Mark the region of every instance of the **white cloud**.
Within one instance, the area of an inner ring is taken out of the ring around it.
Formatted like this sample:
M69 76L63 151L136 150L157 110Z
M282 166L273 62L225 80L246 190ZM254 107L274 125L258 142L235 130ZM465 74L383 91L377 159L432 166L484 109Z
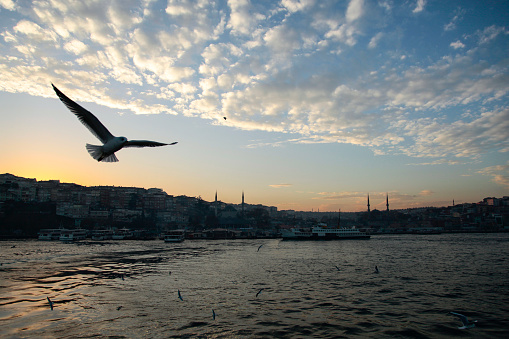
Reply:
M491 176L493 182L502 186L509 188L509 161L507 161L505 165L500 165L490 166L476 172L484 175Z
M277 188L282 188L291 187L292 185L293 184L288 184L284 183L286 184L273 184L269 185L270 187Z
M4 7L5 9L13 11L16 7L16 5L15 1L11 0L0 0L0 6Z
M464 9L460 8L459 7L456 11L455 9L455 14L451 21L445 25L444 26L444 31L451 31L456 29L457 27L457 22L463 19L463 15L464 16L466 12Z
M415 13L418 13L423 11L426 4L426 0L417 0L416 6L414 10L411 12Z
M464 46L466 45L462 43L462 42L458 40L458 41L453 42L449 45L455 49L458 49L466 47Z
M383 34L382 32L378 32L375 36L373 36L368 45L368 48L377 48L375 47L379 44L378 43L383 36Z
M418 194L421 196L430 196L434 194L434 192L430 190L423 190Z
M347 8L346 14L346 18L347 22L352 22L358 19L362 16L363 12L363 8L364 0L351 0Z
M491 149L498 150L506 148L509 142L509 109L498 110L483 113L477 118L471 122L457 121L450 123L441 123L436 119L421 119L414 122L408 121L404 122L405 128L407 135L415 139L415 145L405 148L404 152L409 155L414 156L422 156L443 157L451 155L458 157L468 157L475 158Z
M484 44L488 43L494 39L500 34L509 34L509 32L504 28L506 27L499 27L495 25L491 25L493 26L486 27L482 32L477 32L477 34L479 38L479 42L480 44Z
M3 90L50 96L46 79L56 79L80 98L139 113L175 112L214 120L228 115L228 125L240 129L284 132L289 136L281 143L347 143L369 147L377 154L403 153L415 157L437 157L421 164L456 164L463 157L475 158L487 152L508 150L506 127L508 85L506 59L486 56L486 50L508 34L505 28L494 25L471 32L459 34L459 27L446 33L451 48L421 58L401 44L404 29L390 30L395 10L392 2L386 1L374 6L355 0L349 1L347 8L309 0L285 0L280 3L229 0L227 8L204 0L159 2L129 0L105 5L97 2L71 3L65 1L17 3L17 19L1 33L3 53L0 57L1 75L0 86ZM455 10L451 24L463 19L461 10ZM137 91L137 101L117 93ZM427 2L418 0L414 12L423 11ZM102 91L115 86L119 87L109 96ZM477 42L469 51L462 41ZM84 94L84 87L94 89L88 94ZM388 44L392 50L383 49Z
M315 2L315 0L281 0L281 5L285 7L288 11L292 13L305 10L307 8L312 6Z
M174 16L186 15L190 15L194 12L193 7L194 4L188 1L183 1L169 0L167 6L165 10L167 14Z
M265 35L264 38L265 43L277 54L287 54L292 52L297 49L301 47L299 36L296 31L291 28L281 25L269 30Z
M232 34L249 35L257 21L263 17L254 13L252 8L248 0L228 0L228 4L230 8L230 19L226 27L231 28Z
M357 41L355 37L355 36L357 32L354 26L346 24L343 24L338 27L334 29L332 29L328 32L325 35L326 38L330 38L334 40L337 40L345 44L350 46L354 46L355 45Z
M87 50L87 46L79 40L74 39L68 42L64 45L64 49L76 55L77 55L81 54Z
M57 39L56 35L51 31L46 30L37 24L33 22L26 20L21 20L13 27L14 32L22 33L28 36L32 39L43 41L56 41Z

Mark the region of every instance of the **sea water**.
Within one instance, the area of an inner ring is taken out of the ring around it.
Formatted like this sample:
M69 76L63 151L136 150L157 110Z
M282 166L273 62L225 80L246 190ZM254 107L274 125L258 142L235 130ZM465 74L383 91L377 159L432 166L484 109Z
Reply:
M165 243L161 240L147 241L115 241L66 243L36 241L0 241L0 337L5 338L85 338L104 337L127 338L309 338L352 338L359 337L442 338L459 337L482 338L509 338L509 234L442 234L438 235L394 235L374 236L369 240L311 241L282 241L278 239L230 240L187 240L181 243ZM474 328L463 330L457 328L462 324L450 311L461 313L478 322ZM47 297L53 301L54 310L50 309Z

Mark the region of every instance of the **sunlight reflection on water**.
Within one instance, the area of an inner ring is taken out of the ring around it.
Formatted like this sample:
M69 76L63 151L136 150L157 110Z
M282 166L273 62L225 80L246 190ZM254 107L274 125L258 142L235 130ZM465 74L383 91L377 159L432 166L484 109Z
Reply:
M448 315L448 311L457 311L479 321L479 326L469 330L468 335L484 338L509 337L508 322L509 307L504 301L509 294L509 264L508 255L509 234L446 234L421 236L374 236L370 241L284 242L278 240L188 241L178 244L166 244L161 241L119 241L72 244L33 241L1 242L0 267L2 294L0 302L0 321L3 337L85 337L102 336L167 338L184 336L219 337L392 337L446 337L463 335L457 319ZM48 295L54 303L54 311L49 310ZM381 273L374 273L375 264ZM177 298L180 289L183 301ZM260 243L265 245L257 252Z

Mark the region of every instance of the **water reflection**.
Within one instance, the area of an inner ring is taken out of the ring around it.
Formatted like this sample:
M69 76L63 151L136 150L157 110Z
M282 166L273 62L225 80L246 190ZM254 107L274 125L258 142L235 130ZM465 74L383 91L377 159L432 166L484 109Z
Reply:
M221 336L332 337L429 336L434 337L462 335L455 320L446 314L450 311L458 311L480 320L479 328L471 329L475 337L506 337L508 326L506 316L509 308L501 296L509 294L508 235L432 235L419 237L411 236L373 237L370 241L310 242L281 242L277 240L266 240L260 250L260 240L220 241L188 241L178 244L166 244L157 241L66 244L33 241L1 244L0 260L5 264L0 267L2 294L0 301L0 319L5 337L73 337L110 336L142 337ZM46 297L54 301L54 311L50 310ZM373 274L375 265L381 269L379 274ZM184 301L177 298L180 289Z

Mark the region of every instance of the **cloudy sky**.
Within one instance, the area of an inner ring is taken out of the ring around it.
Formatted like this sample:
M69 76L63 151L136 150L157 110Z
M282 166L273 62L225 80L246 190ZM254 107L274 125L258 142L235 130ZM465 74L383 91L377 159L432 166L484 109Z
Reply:
M0 138L1 172L43 180L54 179L86 185L109 185L163 188L168 194L198 196L212 202L217 189L219 200L238 204L244 190L247 202L298 210L343 211L366 210L366 194L370 194L371 208L384 209L386 192L392 208L449 205L462 202L476 202L485 197L509 195L509 5L508 1L354 0L349 1L295 0L267 1L151 0L85 1L69 0L0 0ZM123 150L117 153L118 163L98 163L87 154L85 143L100 143L55 96L51 83L97 116L115 135L166 142L179 141L178 145L159 148Z

